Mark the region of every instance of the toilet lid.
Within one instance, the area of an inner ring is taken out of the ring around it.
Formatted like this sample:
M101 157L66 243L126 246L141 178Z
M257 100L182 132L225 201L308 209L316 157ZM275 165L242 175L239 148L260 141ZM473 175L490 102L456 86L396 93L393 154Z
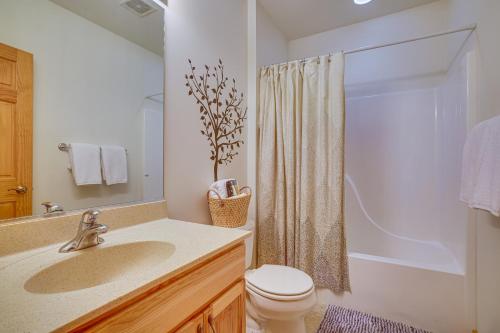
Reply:
M290 267L278 265L264 265L257 269L246 273L246 281L255 288L256 288L270 294L286 296L292 296L305 294L313 288L313 282L310 276L300 270Z

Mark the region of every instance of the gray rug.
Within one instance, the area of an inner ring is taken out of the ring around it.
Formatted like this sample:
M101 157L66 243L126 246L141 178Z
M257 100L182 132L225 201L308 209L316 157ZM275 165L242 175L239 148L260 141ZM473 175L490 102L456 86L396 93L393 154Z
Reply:
M318 329L317 333L430 333L430 332L420 329L415 328L405 324L392 321L354 310L344 308L334 305L329 305L327 309L324 317Z

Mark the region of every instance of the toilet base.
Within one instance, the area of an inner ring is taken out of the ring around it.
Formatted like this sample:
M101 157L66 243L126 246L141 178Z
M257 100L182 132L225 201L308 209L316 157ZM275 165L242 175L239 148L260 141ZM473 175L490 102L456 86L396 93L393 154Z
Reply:
M260 332L265 333L306 333L305 320L305 316L312 308L316 302L316 294L314 293L305 300L296 302L280 302L276 303L256 295L251 291L247 291L246 306L247 326L253 329L248 331L254 333ZM274 306L265 306L275 304Z
M246 332L249 333L264 333L264 332L259 324L247 313L246 316Z
M281 321L269 320L265 323L264 332L269 333L306 333L306 329L305 324L304 317L300 317L293 320Z
M283 321L275 320L263 320L261 319L259 325L252 317L247 314L247 333L306 333L306 329L305 324L304 317L296 318L292 320ZM253 324L248 325L252 322Z

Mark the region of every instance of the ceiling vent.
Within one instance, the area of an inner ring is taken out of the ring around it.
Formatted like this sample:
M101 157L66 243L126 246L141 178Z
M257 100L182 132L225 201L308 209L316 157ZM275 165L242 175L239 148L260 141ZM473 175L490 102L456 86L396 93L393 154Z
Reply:
M125 0L121 2L121 6L125 8L135 14L141 17L142 17L146 16L156 11L157 9L150 1L144 0Z

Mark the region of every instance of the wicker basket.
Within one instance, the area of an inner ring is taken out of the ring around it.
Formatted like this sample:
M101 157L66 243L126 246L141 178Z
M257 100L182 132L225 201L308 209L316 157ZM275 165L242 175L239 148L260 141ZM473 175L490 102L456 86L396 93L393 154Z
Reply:
M240 189L240 191L246 190L246 192L239 196L226 198L222 198L218 192L212 189L207 192L207 198L210 212L213 223L213 225L217 226L233 228L242 226L246 224L248 209L251 197L251 188L246 186ZM214 198L210 196L211 191L216 194L218 198Z

